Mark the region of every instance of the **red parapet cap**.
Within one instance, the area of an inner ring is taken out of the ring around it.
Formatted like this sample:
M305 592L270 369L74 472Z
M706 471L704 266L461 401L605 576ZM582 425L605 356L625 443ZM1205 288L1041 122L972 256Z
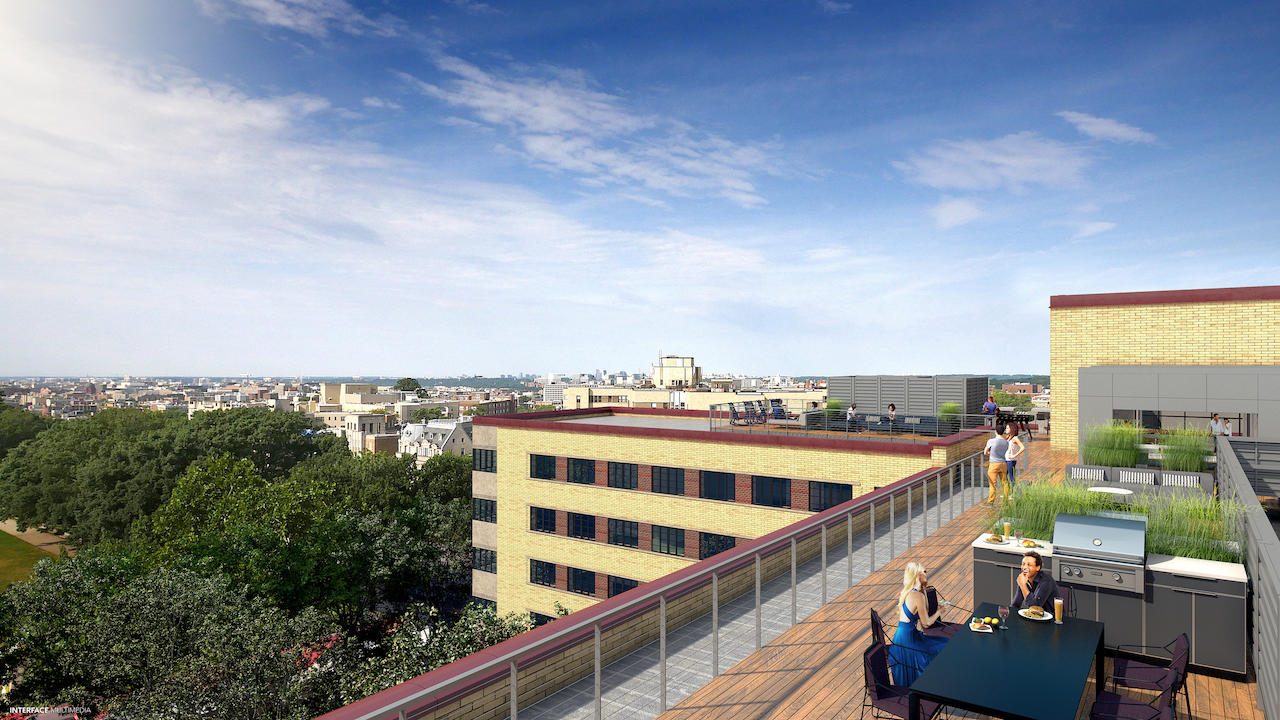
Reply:
M1280 285L1267 286L1158 291L1064 295L1055 295L1050 297L1050 309L1082 307L1190 303L1255 301L1262 300L1280 300Z

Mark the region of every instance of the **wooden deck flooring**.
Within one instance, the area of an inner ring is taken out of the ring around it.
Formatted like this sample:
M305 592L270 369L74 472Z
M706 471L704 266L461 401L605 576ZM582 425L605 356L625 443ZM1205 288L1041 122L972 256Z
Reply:
M843 719L862 716L863 678L862 653L869 644L869 609L876 608L889 623L896 621L895 607L905 563L919 559L930 571L930 581L947 597L960 606L972 607L972 539L988 526L991 510L977 505L877 571L660 716L664 720L741 720L770 718ZM1256 684L1193 674L1189 682L1194 717L1198 720L1265 720L1256 705ZM1094 691L1090 680L1077 719L1086 720ZM950 620L964 620L954 609L944 617ZM955 713L950 717L974 717L971 713Z

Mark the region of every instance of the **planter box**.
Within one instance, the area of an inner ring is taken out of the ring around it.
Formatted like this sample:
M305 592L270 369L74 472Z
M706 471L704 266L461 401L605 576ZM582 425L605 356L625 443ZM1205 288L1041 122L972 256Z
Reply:
M1081 485L1113 486L1140 492L1202 492L1211 496L1215 493L1215 480L1213 474L1140 468L1123 468L1076 464L1068 464L1065 470L1065 483Z

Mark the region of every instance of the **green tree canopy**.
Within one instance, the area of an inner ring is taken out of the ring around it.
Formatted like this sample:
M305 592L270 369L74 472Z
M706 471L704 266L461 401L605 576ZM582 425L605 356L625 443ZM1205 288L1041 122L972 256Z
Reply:
M394 384L393 389L399 391L416 391L422 387L418 380L410 377L406 377L399 380Z
M1030 395L1018 395L1010 393L997 389L992 393L998 406L1003 407L1033 407Z
M12 584L0 600L0 675L12 678L15 667L22 667L22 678L9 698L12 705L91 705L121 717L185 717L310 718L331 708L339 702L332 688L339 680L323 667L305 673L309 650L333 638L337 629L312 610L290 617L263 600L248 597L225 577L203 575L182 569L159 569L147 572L128 556L90 551L62 561L45 561L38 565L30 582Z
M16 447L26 440L30 440L51 426L55 421L24 409L0 403L0 459L4 458L10 450Z
M433 419L443 418L446 414L445 408L441 406L416 407L411 414L411 420L415 423L424 423Z

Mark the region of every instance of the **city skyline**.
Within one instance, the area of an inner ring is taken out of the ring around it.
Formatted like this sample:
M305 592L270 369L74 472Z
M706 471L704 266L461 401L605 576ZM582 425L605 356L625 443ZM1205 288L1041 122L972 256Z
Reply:
M847 2L515 5L471 1L350 3L343 0L196 0L176 3L60 1L0 8L1 150L0 244L1 375L268 375L423 374L501 374L510 368L644 367L659 351L695 356L703 367L748 374L1048 373L1049 295L1275 284L1277 256L1277 7L1265 4L1034 7L1002 3L873 8Z

